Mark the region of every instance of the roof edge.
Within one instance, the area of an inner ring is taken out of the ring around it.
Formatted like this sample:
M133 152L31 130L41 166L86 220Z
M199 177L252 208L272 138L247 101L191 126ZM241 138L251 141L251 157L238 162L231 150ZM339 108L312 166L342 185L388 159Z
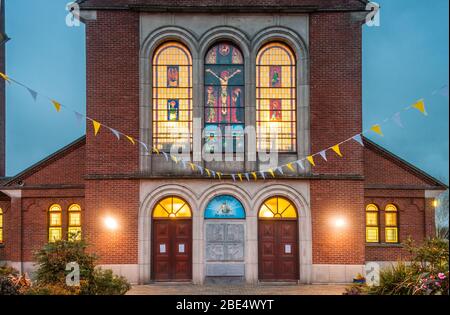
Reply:
M363 140L366 147L373 150L381 152L387 155L388 157L406 170L413 173L417 176L428 182L431 182L435 186L441 187L446 190L449 188L448 185L442 182L431 175L393 153L380 145L369 139L363 136Z
M7 186L14 182L22 179L35 173L39 167L42 167L52 162L61 158L66 154L79 145L84 144L86 140L86 136L83 136L65 146L53 153L41 160L12 177L7 178L7 182L4 182L2 186Z

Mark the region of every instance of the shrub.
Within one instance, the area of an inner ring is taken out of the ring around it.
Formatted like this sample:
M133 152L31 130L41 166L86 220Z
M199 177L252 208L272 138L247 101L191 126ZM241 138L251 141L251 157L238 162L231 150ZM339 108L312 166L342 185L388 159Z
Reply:
M3 276L15 275L19 275L19 272L14 268L7 265L3 265L5 266L0 266L0 277Z
M82 286L82 290L81 294L98 295L123 295L130 290L131 286L125 278L121 276L114 275L111 270L103 270L100 268L96 268L93 274L92 281L87 284L86 286Z
M4 276L0 276L0 295L18 295L20 294L19 290L11 280L9 277Z

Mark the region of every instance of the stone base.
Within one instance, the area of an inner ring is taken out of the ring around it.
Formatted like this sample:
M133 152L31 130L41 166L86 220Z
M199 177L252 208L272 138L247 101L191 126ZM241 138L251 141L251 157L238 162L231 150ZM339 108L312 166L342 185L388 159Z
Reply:
M364 275L364 265L334 265L316 264L312 264L312 283L319 284L342 283L352 283L353 279L359 274Z

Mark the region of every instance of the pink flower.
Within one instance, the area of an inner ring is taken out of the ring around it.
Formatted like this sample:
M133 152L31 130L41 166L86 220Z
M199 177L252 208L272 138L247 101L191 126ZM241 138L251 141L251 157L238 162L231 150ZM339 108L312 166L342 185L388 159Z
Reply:
M424 284L423 286L422 284L422 289L426 289L427 287L428 286Z
M435 282L435 285L439 287L441 286L440 282Z
M438 276L440 280L444 280L446 277L444 273L439 273Z

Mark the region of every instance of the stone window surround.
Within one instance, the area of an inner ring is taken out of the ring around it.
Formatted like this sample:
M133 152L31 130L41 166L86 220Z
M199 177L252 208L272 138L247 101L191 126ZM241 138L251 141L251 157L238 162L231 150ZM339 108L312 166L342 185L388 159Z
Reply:
M297 69L297 153L280 153L280 161L290 161L306 157L310 152L310 133L309 88L309 56L307 46L304 39L296 32L286 27L276 26L265 28L251 38L243 32L236 28L228 26L213 27L199 38L185 28L174 26L166 26L153 31L143 40L140 53L140 138L147 144L153 143L152 138L152 78L152 56L156 49L163 43L169 41L177 41L185 45L191 53L193 61L193 117L204 118L204 78L202 74L204 70L204 57L211 46L220 41L231 41L241 49L245 60L245 98L246 102L245 113L245 126L251 125L256 126L256 57L261 47L270 42L282 42L288 45L295 52ZM152 155L141 147L140 156L140 173L152 174ZM257 162L250 162L246 153L244 165L246 171L258 168ZM194 148L194 160L200 160L200 150ZM194 129L193 139L201 139L201 135L195 133ZM308 165L303 172L307 174L310 170ZM248 148L248 136L244 143Z

